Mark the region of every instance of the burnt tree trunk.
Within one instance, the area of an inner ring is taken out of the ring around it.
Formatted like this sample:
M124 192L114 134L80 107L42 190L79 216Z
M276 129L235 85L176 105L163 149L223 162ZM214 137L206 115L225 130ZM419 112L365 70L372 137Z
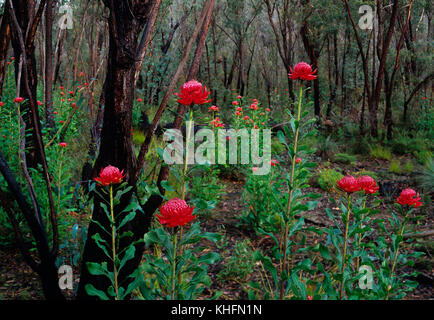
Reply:
M145 26L149 18L155 1L132 1L124 0L120 1L107 0L103 2L110 11L109 22L109 52L105 85L104 90L105 106L99 153L93 169L93 177L97 176L101 169L112 164L125 172L126 176L125 180L132 186L135 179L136 159L132 142L132 115L136 66L136 59L139 46L138 37ZM106 277L90 275L86 266L86 262L93 262L100 263L107 260L103 252L91 237L98 232L104 239L109 240L107 235L95 223L91 222L88 231L88 240L85 246L80 282L78 292L78 299L96 299L96 297L89 296L85 289L86 284L91 284L96 288L106 292L110 284ZM136 246L135 258L129 260L117 277L125 288L132 279L126 279L139 265L144 248L142 243ZM133 241L143 238L145 230L144 225L144 215L138 212L135 218L125 226L124 230L133 232ZM109 228L110 223L101 206L101 199L95 195L94 208L92 219ZM115 209L115 214L121 212L131 201L133 193L129 192L123 195ZM120 240L119 249L120 251L131 243L131 239L127 237ZM108 269L113 269L112 261L108 261ZM120 220L125 216L121 214L116 218Z
M36 105L37 95L37 76L35 52L35 48L33 41L29 43L24 39L26 43L25 52L22 51L19 36L20 33L24 37L29 27L29 23L33 16L35 11L34 2L29 0L12 0L14 11L20 29L19 31L13 23L12 31L12 46L16 60L15 67L15 81L20 84L19 88L20 96L27 100L21 104L21 110L24 112L23 119L26 125L26 129L32 136L26 139L26 155L28 167L36 168L37 164L41 162L40 154L37 150L37 137L36 126L32 116L32 112L29 99ZM18 80L19 72L19 65L23 58L22 55L26 55L27 65L27 80L23 71L20 78ZM36 107L36 118L39 123L39 113ZM27 83L30 89L30 96L26 87Z
M11 35L11 30L9 22L8 11L8 7L6 4L4 12L1 23L0 30L0 97L2 97L2 92L6 71L7 60L7 56Z

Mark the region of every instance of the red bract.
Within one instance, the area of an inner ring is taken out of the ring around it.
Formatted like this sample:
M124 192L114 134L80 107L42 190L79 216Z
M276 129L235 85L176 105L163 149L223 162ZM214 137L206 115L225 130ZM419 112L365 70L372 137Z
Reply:
M239 104L238 101L234 101L231 103L235 106L237 106Z
M298 164L302 162L302 159L301 158L297 158L295 161L297 165Z
M416 208L422 206L422 202L418 201L421 199L418 192L417 194L415 190L409 188L402 190L402 191L400 195L397 199L397 203L402 205L406 205L413 206Z
M194 210L194 206L192 207L188 206L184 200L178 198L174 198L169 201L164 205L159 207L160 215L156 214L159 221L162 225L165 225L170 228L181 226L183 226L193 220L196 216L192 214Z
M290 69L292 73L288 76L293 80L299 79L306 80L313 80L317 78L317 76L313 74L317 71L316 70L312 71L312 67L308 64L304 62L298 62L294 67L294 69L290 68Z
M59 146L64 148L67 147L67 143L63 142L62 142L58 144L60 145Z
M181 87L181 93L174 93L181 99L177 99L178 103L188 106L192 104L202 104L207 103L211 101L208 97L210 93L205 86L204 88L201 83L195 80L190 80Z
M126 176L123 174L124 170L121 171L116 167L110 165L102 169L98 177L94 179L98 183L103 186L107 186L111 184L118 184L122 182L122 179Z
M372 177L368 176L363 176L357 179L360 189L365 191L365 194L373 194L377 192L379 188L380 187L376 185L376 182Z
M346 192L351 193L358 191L360 191L360 187L358 183L357 179L350 175L351 176L346 176L337 182L338 187L342 190Z
M0 101L0 107L4 106L6 104L4 102Z
M24 100L24 98L20 97L18 97L14 99L14 102L17 103L22 103Z

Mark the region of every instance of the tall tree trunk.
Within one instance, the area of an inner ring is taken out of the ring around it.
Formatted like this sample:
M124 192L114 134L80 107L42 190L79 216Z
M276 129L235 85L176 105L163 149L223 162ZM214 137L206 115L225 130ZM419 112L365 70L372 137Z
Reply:
M7 4L5 7L3 16L1 21L0 32L0 98L2 97L2 93L4 80L6 75L7 57L8 50L11 36L11 31L8 12L9 10Z
M16 60L15 67L15 79L17 84L19 83L19 90L20 96L27 100L20 106L23 113L23 119L26 125L26 130L31 133L31 137L26 140L26 147L27 163L30 168L36 168L37 164L41 162L40 154L37 149L37 138L36 125L33 118L30 103L30 99L35 105L37 98L37 76L35 52L35 48L33 41L27 45L26 31L29 27L29 24L33 17L35 11L34 2L29 0L12 0L15 15L20 29L18 31L14 24L12 36L12 46ZM27 78L26 80L24 72L19 73L19 63L24 59L23 54L27 62ZM24 52L20 43L20 33L26 45ZM35 119L39 122L39 113L36 107ZM30 89L30 95L27 89L27 84Z
M45 39L45 115L47 120L47 124L50 129L51 127L51 132L55 132L55 124L53 110L53 99L52 101L53 93L53 61L52 54L53 56L52 39L53 15L53 0L47 0L47 5L45 15L45 30L46 34Z
M104 0L104 4L110 10L109 23L109 52L104 92L105 106L99 153L93 169L93 177L97 176L100 170L107 165L113 165L125 171L127 183L134 186L136 167L136 159L132 141L132 114L135 86L136 58L139 51L138 37L148 20L155 1L147 1L145 5L140 1L133 1L123 0L119 1L109 0ZM87 262L101 263L107 259L103 252L91 237L98 232L104 240L110 241L109 237L95 223L91 221L88 232L88 240L85 246L78 295L78 299L97 299L88 295L85 289L86 284L91 284L97 289L106 291L111 283L106 277L91 275L86 266ZM135 218L125 226L123 230L132 232L133 240L127 237L122 239L119 244L120 251L134 241L142 238L144 234L144 215L138 213ZM143 244L137 244L135 258L128 261L119 274L118 279L126 287L131 281L128 277L139 265L143 251ZM94 209L91 219L109 228L110 223L101 206L101 199L95 194ZM122 220L125 214L119 214L132 200L132 191L123 195L115 209L117 223ZM111 260L108 264L108 269L114 269Z

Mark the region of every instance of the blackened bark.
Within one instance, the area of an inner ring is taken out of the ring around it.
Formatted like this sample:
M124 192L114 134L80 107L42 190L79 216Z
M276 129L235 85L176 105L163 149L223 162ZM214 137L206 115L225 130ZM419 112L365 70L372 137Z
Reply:
M99 154L93 169L93 177L96 177L102 168L108 165L113 165L124 171L128 183L134 186L136 167L136 159L132 142L132 114L136 65L136 59L138 51L138 36L144 28L149 18L155 1L147 1L145 5L140 1L121 1L105 0L104 3L110 11L109 24L109 52L104 93L105 105ZM85 289L86 284L91 284L96 288L106 292L110 284L109 280L105 277L91 275L86 266L87 261L99 263L106 261L106 256L91 237L98 232L102 238L110 242L110 237L91 221L88 232L88 240L85 246L80 282L78 292L78 299L96 299L96 297L89 296ZM136 217L124 227L122 231L132 231L133 239L126 237L119 242L119 250L127 247L130 243L143 238L145 217L142 213L137 212ZM136 253L134 258L128 261L119 274L118 281L126 288L132 279L126 278L139 266L144 248L142 243L136 246ZM109 228L110 224L108 219L101 206L101 199L95 195L92 219ZM117 214L131 202L133 193L124 194L115 209L118 223L125 216ZM113 269L112 261L108 261L108 269Z
M52 135L55 131L55 124L53 110L53 102L52 98L53 94L53 61L52 54L53 56L52 39L53 17L53 0L47 0L47 5L45 15L45 30L46 34L45 39L45 97L45 114L48 126L51 130Z
M30 98L36 105L37 95L37 77L35 53L35 46L32 42L26 46L26 52L23 53L18 33L25 35L29 25L29 23L34 14L34 5L32 5L32 1L26 0L12 0L15 15L21 30L16 30L16 26L11 23L13 31L11 40L15 58L16 58L15 69L15 74L16 84L20 83L19 93L26 101L21 106L23 113L23 119L26 125L26 129L31 133L31 137L26 140L26 154L28 166L32 168L36 168L37 164L43 162L37 149L37 138L36 125L33 120L32 112L30 102ZM19 62L23 54L26 54L27 66L27 83L26 81L24 72L21 73L21 79L18 79L19 74L18 70L19 66ZM39 113L36 107L36 112L35 117L39 123ZM26 87L28 84L31 94L29 95Z
M11 32L8 14L8 6L5 6L4 12L0 28L0 98L2 95L2 90L6 72L7 60L7 53L9 46L11 36Z

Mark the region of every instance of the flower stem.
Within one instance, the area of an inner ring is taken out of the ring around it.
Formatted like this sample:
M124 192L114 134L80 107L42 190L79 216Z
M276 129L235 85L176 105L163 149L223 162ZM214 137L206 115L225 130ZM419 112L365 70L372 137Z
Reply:
M349 223L351 211L351 196L352 195L348 194L348 205L346 218L345 229L344 244L344 248L342 260L342 269L341 267L342 278L339 295L340 293L340 299L341 301L343 296L344 282L344 273L346 262L347 247L348 243L348 239Z
M399 252L400 241L398 244L395 252L391 270L390 276L388 280L388 284L387 291L386 300L390 299L389 298L390 288L389 290L391 279L392 281L393 274L395 270L396 265ZM401 237L403 236L405 225L405 221L407 217L407 215L406 215L399 231L398 235Z
M190 133L192 124L193 114L193 109L194 108L190 107L189 116L187 122L186 142L186 146L185 159L183 174L183 183L181 197L182 200L185 200L186 186L186 178L188 166L189 147Z
M177 231L174 232L173 247L172 266L172 283L171 294L172 300L175 300L175 295L176 289L175 291L176 273L176 267L177 249Z
M358 235L357 244L357 249L360 250L360 248L362 240L362 235L361 231ZM359 265L360 261L360 257L357 257L356 260L356 264L355 271L358 272ZM362 229L363 225L364 214L362 214L360 220L361 218L361 227ZM365 209L366 205L366 197L363 201L363 209Z
M116 238L115 221L114 217L113 198L113 187L114 186L110 185L110 209L112 228L112 252L114 279L114 288L116 295L116 300L119 300L118 277L118 276L116 264Z
M294 152L292 160L291 179L290 183L290 187L287 204L286 217L287 218L285 224L283 243L283 263L281 264L280 277L280 299L283 300L285 290L284 285L282 278L284 272L286 272L287 256L287 245L288 235L290 224L292 225L293 221L293 217L291 217L291 221L289 221L289 217L291 209L292 201L292 196L294 188L293 184L294 184L295 169L296 161L296 157L298 144L299 130L299 126L297 126L294 143ZM297 120L299 123L301 116L302 97L303 91L303 86L301 83L300 89L298 105Z

